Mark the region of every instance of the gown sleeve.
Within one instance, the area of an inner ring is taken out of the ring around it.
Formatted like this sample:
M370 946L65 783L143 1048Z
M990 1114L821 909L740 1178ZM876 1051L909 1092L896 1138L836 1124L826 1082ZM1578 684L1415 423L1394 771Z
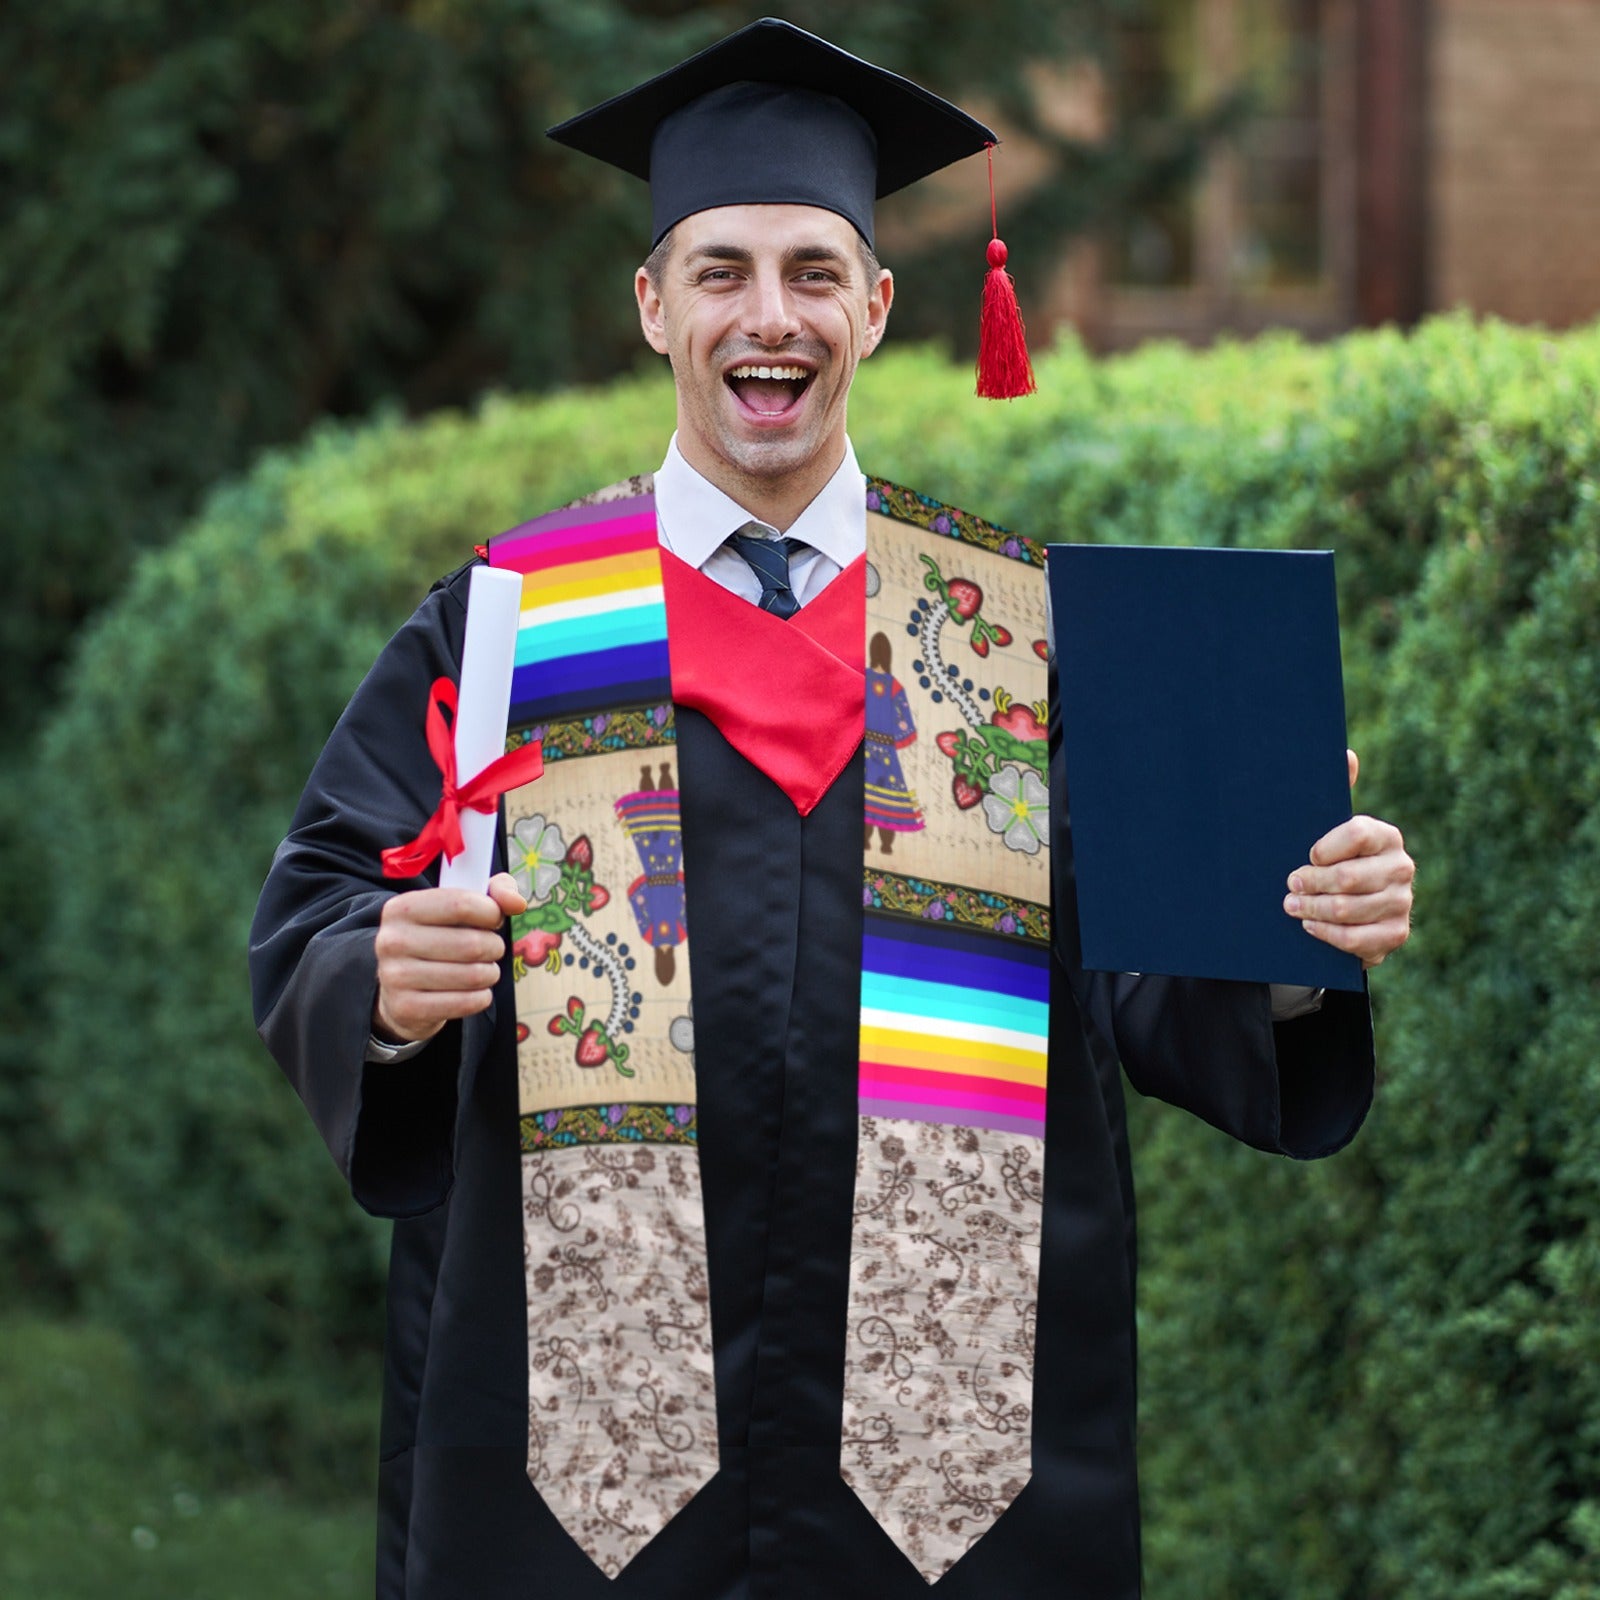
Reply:
M1366 992L1326 991L1318 1011L1280 1023L1273 1022L1268 984L1088 971L1082 968L1067 792L1055 700L1052 694L1050 739L1055 944L1084 1018L1121 1062L1130 1082L1141 1093L1186 1109L1211 1125L1256 1148L1305 1160L1330 1154L1347 1144L1361 1125L1372 1101L1375 1069L1370 1006Z
M365 1056L377 983L375 936L383 903L396 891L427 886L423 878L402 882L383 878L380 851L414 837L438 802L440 776L424 741L428 687L439 675L457 679L465 616L465 568L441 581L384 650L346 708L316 763L262 890L250 936L250 971L257 1029L300 1096L358 1203L377 1216L420 1216L443 1202L451 1186L459 1072L482 1049L492 1027L486 1014L447 1027L418 1053L403 1062L368 1063Z

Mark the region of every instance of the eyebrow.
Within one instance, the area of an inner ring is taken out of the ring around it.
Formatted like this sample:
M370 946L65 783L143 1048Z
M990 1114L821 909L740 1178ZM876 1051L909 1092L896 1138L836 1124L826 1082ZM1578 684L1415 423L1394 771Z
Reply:
M830 245L817 243L792 246L783 253L781 264L786 268L812 263L848 267L850 259L846 253ZM685 257L685 267L703 261L717 261L744 266L754 265L754 254L746 247L729 243L709 243L697 247Z

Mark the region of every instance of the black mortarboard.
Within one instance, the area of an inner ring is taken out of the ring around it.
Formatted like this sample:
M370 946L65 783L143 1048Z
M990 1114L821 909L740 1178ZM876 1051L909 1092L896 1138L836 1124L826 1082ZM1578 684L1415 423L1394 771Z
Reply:
M996 134L952 104L901 76L883 70L777 18L752 23L669 70L549 130L550 138L650 181L654 243L686 215L723 205L771 203L809 204L839 213L873 243L873 201L996 142Z

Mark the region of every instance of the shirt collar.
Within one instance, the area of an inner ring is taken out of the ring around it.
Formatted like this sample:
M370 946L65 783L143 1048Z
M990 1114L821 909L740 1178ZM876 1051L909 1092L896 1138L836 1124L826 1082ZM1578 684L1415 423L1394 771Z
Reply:
M671 552L695 568L702 568L717 548L754 516L688 464L678 449L675 433L654 483L660 540ZM786 533L831 558L842 569L865 550L865 483L848 438L844 457L835 473Z

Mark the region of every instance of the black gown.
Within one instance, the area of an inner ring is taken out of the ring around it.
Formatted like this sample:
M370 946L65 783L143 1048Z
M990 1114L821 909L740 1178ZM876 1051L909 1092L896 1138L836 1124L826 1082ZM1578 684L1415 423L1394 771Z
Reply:
M917 1600L928 1588L839 1477L839 1440L855 1151L864 766L861 751L807 818L696 711L678 708L679 763L721 1465L718 1475L614 1581L594 1567L545 1508L525 1475L527 1370L513 1001L508 967L489 1013L452 1026L404 1064L363 1064L376 981L373 932L393 884L380 877L379 850L413 837L437 801L438 779L422 735L426 690L436 675L458 676L468 568L437 584L358 689L317 764L261 896L250 951L260 1032L300 1094L360 1205L394 1220L381 1456L377 1594L384 1600ZM1318 1014L1274 1026L1266 986L1084 973L1078 969L1069 841L1061 803L1053 850L1056 909L1033 1480L936 1589L945 1600L1132 1600L1139 1592L1135 1398L1133 1198L1118 1058L1135 1085L1266 1151L1308 1158L1337 1150L1359 1127L1373 1092L1372 1033L1365 995L1329 992ZM1052 777L1061 795L1059 743L1052 728Z

